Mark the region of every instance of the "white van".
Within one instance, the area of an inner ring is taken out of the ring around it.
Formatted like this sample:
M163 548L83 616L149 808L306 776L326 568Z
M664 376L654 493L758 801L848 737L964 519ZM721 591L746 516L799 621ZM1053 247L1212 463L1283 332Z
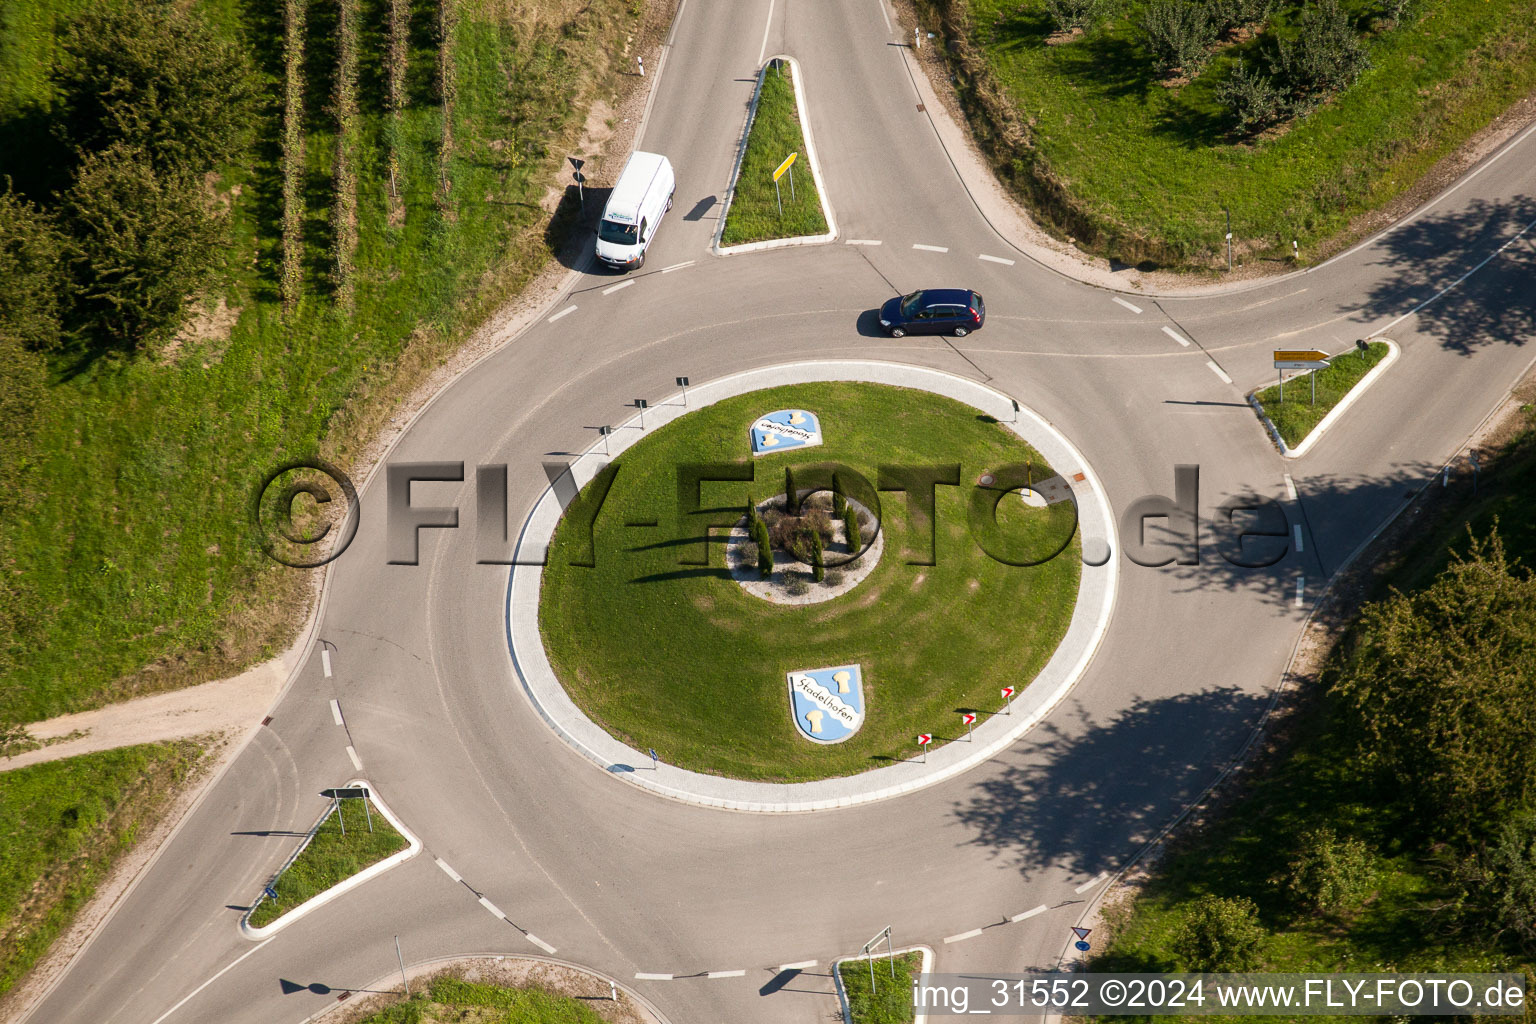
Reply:
M674 169L664 155L636 151L628 160L609 198L598 227L595 255L607 265L623 270L642 267L646 251L664 214L671 207L675 185Z

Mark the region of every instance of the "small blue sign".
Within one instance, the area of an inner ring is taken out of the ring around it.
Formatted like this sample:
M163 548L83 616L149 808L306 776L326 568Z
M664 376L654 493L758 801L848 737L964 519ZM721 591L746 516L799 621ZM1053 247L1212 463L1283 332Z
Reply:
M828 744L840 742L852 736L863 724L865 713L861 665L855 664L787 673L792 716L801 734L814 742Z
M279 899L278 895L274 888L270 886L266 886L264 889L264 896L274 901Z
M749 433L754 456L820 445L823 441L819 418L807 410L780 410L761 417L753 423Z
M1089 943L1085 941L1079 941L1074 944L1076 949L1083 952L1089 951L1091 947Z

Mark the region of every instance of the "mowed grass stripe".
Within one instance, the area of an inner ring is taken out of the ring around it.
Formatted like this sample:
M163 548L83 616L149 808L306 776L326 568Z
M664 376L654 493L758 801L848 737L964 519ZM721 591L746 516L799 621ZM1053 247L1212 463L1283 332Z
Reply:
M570 565L577 532L564 522L555 534L541 594L541 628L552 665L571 696L595 722L638 750L654 747L666 762L697 771L765 781L798 781L854 774L912 755L912 735L931 731L939 742L965 734L956 708L996 709L999 684L1028 685L1055 649L1071 618L1081 571L1076 536L1059 557L1033 568L1002 565L984 554L970 536L966 505L976 478L1002 464L1032 462L1043 476L1053 472L1027 444L969 406L929 393L876 385L824 383L771 389L726 400L684 416L639 442L617 460L620 470L594 527L595 569ZM697 527L675 524L677 464L750 460L747 429L759 415L783 408L806 408L821 417L824 445L756 459L757 483L705 483L705 506L745 508L749 487L758 501L783 492L785 466L840 461L876 483L879 465L961 463L961 487L937 487L936 523L912 521L901 493L880 494L887 545L879 564L857 588L830 602L807 606L774 605L748 594L723 571L723 546L712 543L709 567L680 565L678 537L697 537ZM857 662L863 666L868 715L860 731L844 742L823 746L800 737L791 719L785 675L788 671ZM997 507L1009 535L1061 538L1071 521L1066 505L1036 511L1007 496ZM927 551L930 530L938 538L933 565L908 565L902 550ZM624 522L660 521L654 529L626 528Z

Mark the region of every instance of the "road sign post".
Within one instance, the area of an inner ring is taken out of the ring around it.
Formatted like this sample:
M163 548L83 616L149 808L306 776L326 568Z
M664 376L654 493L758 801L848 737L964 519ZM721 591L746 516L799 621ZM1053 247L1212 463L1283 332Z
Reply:
M678 376L676 380L677 385L682 389L683 401L685 408L687 405L687 388L690 382L688 376Z
M269 885L264 887L263 894L265 897L270 899L275 903L280 902L278 894L273 886Z
M609 436L613 430L612 425L603 425L598 428L603 440L605 455L611 458L611 453L609 450Z
M967 730L967 742L973 742L972 726L976 719L977 715L973 712L966 712L961 715Z
M776 199L778 203L778 210L781 221L783 216L782 209L782 199L779 184L779 180L786 172L790 172L792 199L795 198L793 175L791 169L798 156L798 151L791 153L776 169L772 175L776 191Z
M927 747L931 742L932 738L931 734L918 734L917 738L917 742L923 754L923 763L926 763Z
M1014 687L1010 686L1002 687L1001 693L1005 703L1005 714L1011 715L1011 703L1016 691Z
M1329 367L1331 358L1327 353L1316 350L1273 350L1273 364L1277 371L1280 396L1280 401L1283 402L1283 371L1287 369L1312 370L1312 404L1315 405L1315 370Z
M397 953L397 959L399 963L402 974L402 980L406 997L409 998L410 994L408 978L404 967L398 935L394 936Z
M643 432L645 429L644 412L648 405L647 399L638 398L633 401L635 405L640 411L640 428Z
M871 951L883 940L887 943L889 966L892 980L895 980L894 965L894 953L891 936L891 926L888 925L879 933L863 945L862 952L869 965L872 994L876 989L876 985L873 967L873 955Z
M648 752L653 762L653 770L657 770L659 759L657 754L654 748L649 748Z

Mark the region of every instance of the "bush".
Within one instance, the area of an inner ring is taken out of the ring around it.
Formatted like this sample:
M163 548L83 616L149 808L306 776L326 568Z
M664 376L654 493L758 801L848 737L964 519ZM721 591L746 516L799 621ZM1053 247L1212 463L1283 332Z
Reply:
M1476 930L1492 933L1496 939L1510 939L1524 953L1536 952L1536 812L1524 810L1502 825L1494 842L1473 859L1464 874L1463 915Z
M803 596L809 592L809 586L805 579L798 573L790 576L786 584L786 589L789 594L793 596Z
M1210 8L1211 14L1219 30L1223 32L1247 25L1263 24L1268 21L1278 5L1278 0L1214 0Z
M1280 76L1298 101L1309 106L1329 94L1347 88L1369 65L1369 59L1346 13L1337 0L1321 0L1304 11L1295 40L1281 42L1277 66Z
M820 533L813 531L810 535L810 545L811 563L813 571L813 576L816 582L823 582L826 572L824 565L824 553L823 544Z
M105 151L119 144L140 150L157 169L180 167L203 173L232 158L243 149L255 120L256 75L243 49L221 40L203 20L177 4L101 4L70 21L61 37L62 56L53 77L59 100L58 121L64 141L85 153Z
M828 586L835 587L841 585L844 581L844 574L839 570L834 569L826 571L825 582Z
M1239 61L1229 76L1217 86L1216 99L1231 113L1235 130L1244 134L1255 133L1284 118L1289 109L1282 91L1271 76L1262 72L1246 62Z
M72 234L71 259L85 321L99 339L129 350L169 334L179 324L187 298L202 285L218 251L220 232L198 179L189 172L170 170L158 174L144 151L125 146L115 146L101 154L85 154L74 185L63 198L63 217Z
M1157 70L1165 74L1179 70L1185 77L1193 78L1210 58L1208 48L1215 42L1220 30L1207 6L1190 0L1156 0L1145 11L1140 21L1143 40Z
M1086 30L1107 13L1111 5L1111 0L1045 0L1045 9L1059 31L1069 31L1075 28Z
M1172 942L1174 953L1181 959L1184 969L1196 972L1244 972L1256 969L1262 963L1262 950L1267 933L1259 921L1255 904L1245 897L1225 898L1205 894L1187 912Z
M60 335L60 296L64 289L63 244L51 219L32 205L8 192L0 192L0 283L0 336L35 350L56 348Z
M1318 912L1335 912L1359 902L1371 890L1374 874L1372 853L1363 841L1355 838L1340 838L1332 828L1324 827L1303 834L1298 854L1291 862L1283 881L1283 887L1294 903L1303 910Z

